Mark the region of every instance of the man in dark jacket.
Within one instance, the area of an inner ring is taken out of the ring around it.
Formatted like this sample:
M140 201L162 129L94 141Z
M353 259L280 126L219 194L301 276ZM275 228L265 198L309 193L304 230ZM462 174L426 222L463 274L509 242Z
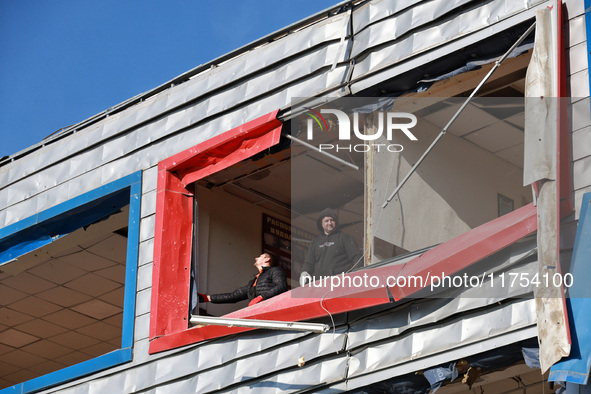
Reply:
M317 227L321 235L312 240L307 253L300 278L300 285L304 286L313 276L316 280L326 276L331 276L346 272L355 266L361 264L362 255L357 244L352 236L346 233L341 232L338 227L338 219L336 214L332 209L328 208L322 211L317 221Z
M226 303L235 303L244 300L249 300L249 306L282 293L288 290L286 275L282 268L277 265L277 259L274 254L266 252L257 257L254 264L259 273L251 280L245 286L241 287L230 293L224 293L208 295L198 293L199 298L199 302Z

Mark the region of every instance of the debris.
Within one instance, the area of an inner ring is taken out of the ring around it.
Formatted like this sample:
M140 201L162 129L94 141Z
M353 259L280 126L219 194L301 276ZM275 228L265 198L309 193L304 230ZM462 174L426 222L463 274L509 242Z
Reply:
M300 368L304 366L305 362L305 361L304 357L300 357L298 360L298 364L297 364Z

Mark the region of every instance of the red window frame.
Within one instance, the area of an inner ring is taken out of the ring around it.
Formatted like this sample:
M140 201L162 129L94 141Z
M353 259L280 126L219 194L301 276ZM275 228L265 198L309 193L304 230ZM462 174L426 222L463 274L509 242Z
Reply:
M158 171L154 247L150 325L149 336L151 353L198 341L208 337L224 335L226 330L216 327L213 335L210 328L188 330L189 293L193 215L193 193L190 185L196 181L248 158L278 143L280 138L282 122L277 119L278 110L221 134L160 162L158 166Z

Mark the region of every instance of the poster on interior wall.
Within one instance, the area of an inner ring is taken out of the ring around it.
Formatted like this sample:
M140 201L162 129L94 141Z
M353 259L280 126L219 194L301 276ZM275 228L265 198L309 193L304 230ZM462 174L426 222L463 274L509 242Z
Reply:
M293 267L293 272L300 273L307 249L310 240L314 238L313 234L291 227L290 223L280 219L275 218L267 214L263 214L263 234L262 238L263 242L262 249L276 254L279 260L279 264L287 274L290 279ZM299 238L292 242L292 232Z
M514 210L514 200L501 194L498 194L498 215L499 217L511 212Z

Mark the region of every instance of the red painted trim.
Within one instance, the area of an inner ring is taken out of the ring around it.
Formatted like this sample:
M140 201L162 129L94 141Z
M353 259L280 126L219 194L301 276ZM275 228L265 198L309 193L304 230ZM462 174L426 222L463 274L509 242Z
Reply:
M155 222L154 257L152 279L152 291L150 325L150 338L184 330L187 326L187 317L185 311L188 311L192 225L192 195L174 174L159 166ZM188 286L170 286L175 283L186 283Z
M405 276L420 276L428 283L433 275L441 276L442 274L449 275L458 272L504 248L524 237L534 233L537 229L537 209L532 203L510 213L478 227L432 249L405 265L399 274ZM396 299L402 299L415 293L422 288L406 287L408 288L392 288L391 291Z
M278 110L266 115L210 139L196 146L179 153L159 163L157 187L151 308L149 336L151 341L187 331L191 254L191 244L193 220L193 195L188 188L190 184L206 176L252 156L278 143L280 138L282 124L276 117Z
M570 137L568 122L568 109L569 105L567 87L567 76L564 25L564 15L563 10L564 6L561 0L557 0L557 18L558 22L557 31L557 88L559 100L558 127L558 159L557 163L558 167L558 187L560 199L560 203L559 210L561 218L566 217L574 211L573 201L572 203L571 160L570 145L569 141Z
M260 136L281 127L282 123L276 118L278 110L246 123L207 140L195 146L168 158L158 164L169 171L186 171L191 168L196 170L204 168L220 159L213 157L208 161L207 160L198 167L199 163L195 163L196 158L207 158L208 154L217 153L220 146L228 146L232 141L236 141L240 142L244 140L251 139L256 135Z
M397 265L374 268L347 274L355 284L355 279L367 276L376 276L381 278L381 283L385 283L387 276L414 275L440 274L444 272L449 275L459 271L535 232L537 228L536 207L531 204L478 227L432 249L404 265ZM313 288L298 288L252 306L236 311L225 316L233 318L292 321L307 320L327 316L327 309L332 315L389 303L390 299L386 287L339 287L330 293L324 288ZM178 347L217 337L252 330L248 328L208 326L194 328L153 340L150 344L149 352L153 353ZM416 293L421 288L410 288L403 290L399 288L389 288L397 300Z
M569 141L570 137L568 122L568 115L567 111L570 103L567 97L567 76L566 59L563 10L563 5L562 0L557 0L557 85L558 98L557 151L557 186L558 194L556 222L557 236L556 253L557 269L560 274L562 272L560 254L560 220L573 212L574 208L571 196L572 183L571 182L571 158ZM572 342L570 331L570 327L566 303L563 290L562 303L567 339L570 345Z

